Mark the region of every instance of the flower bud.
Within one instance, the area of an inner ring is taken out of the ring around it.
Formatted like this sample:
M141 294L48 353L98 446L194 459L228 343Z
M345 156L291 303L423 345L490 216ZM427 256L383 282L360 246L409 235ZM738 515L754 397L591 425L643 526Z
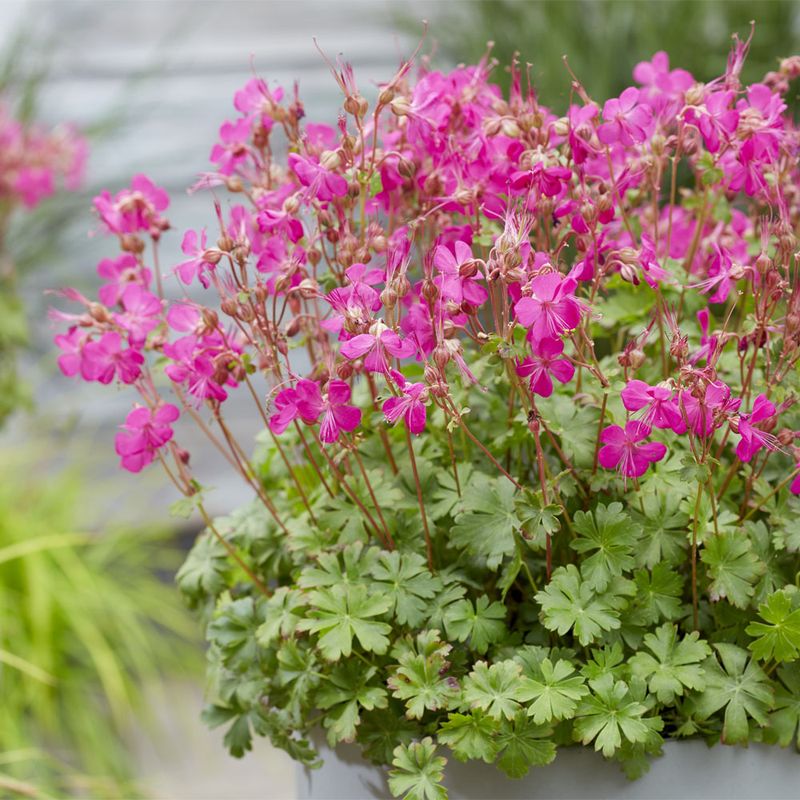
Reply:
M403 97L397 97L390 102L390 109L395 116L404 117L408 115L411 111L412 106L408 99Z
M319 286L315 280L307 277L301 281L297 288L301 296L305 299L311 299L319 294Z
M398 298L397 293L393 288L387 287L380 293L380 299L384 307L389 310L393 309L395 307Z
M233 298L226 298L221 301L220 306L221 310L228 316L232 317L236 316L238 304Z
M443 371L450 360L450 352L444 344L438 344L433 351L433 361L440 370Z
M320 165L327 170L333 171L339 168L342 164L342 160L339 151L329 150L322 151L320 158Z
M431 279L427 278L423 281L421 292L423 298L428 302L433 304L439 296L439 290Z
M409 280L404 274L394 280L393 284L398 297L399 298L405 297L411 290L411 285Z
M301 330L302 319L298 317L294 317L286 324L284 331L284 335L288 338L294 337Z
M345 361L338 364L336 368L336 374L340 380L349 380L355 372L354 363L349 361Z
M217 241L217 246L221 251L226 252L231 252L236 244L231 237L227 233L223 233Z

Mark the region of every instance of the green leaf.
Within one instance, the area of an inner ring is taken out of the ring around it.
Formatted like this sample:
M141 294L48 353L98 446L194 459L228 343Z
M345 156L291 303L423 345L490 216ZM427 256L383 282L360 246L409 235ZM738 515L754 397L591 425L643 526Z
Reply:
M765 731L765 739L771 743L777 743L786 748L794 741L796 750L800 751L800 664L795 663L790 666L781 666L778 670L779 682L775 696L774 709L769 718L769 726Z
M207 629L208 640L219 649L223 663L241 670L246 668L256 660L258 651L256 632L260 625L261 619L252 596L221 603Z
M406 717L420 719L426 710L435 711L451 707L460 694L458 682L447 674L450 665L448 659L453 646L441 642L438 631L427 631L418 635L416 641L417 647L406 647L399 658L399 664L387 681L394 697L405 701L407 710Z
M298 610L305 608L306 602L301 592L284 586L277 588L273 594L266 602L263 607L265 620L256 632L257 641L262 647L267 647L281 637L286 638L292 635L303 616Z
M594 553L590 557L586 558L581 565L581 572L594 590L602 592L606 589L611 578L632 569L634 565L633 553L640 530L623 511L622 503L615 502L607 506L600 504L591 512L577 511L574 516L573 526L576 532L583 535L571 541L570 547L580 553Z
M520 522L516 515L514 498L515 488L509 481L493 479L483 481L470 487L470 491L463 499L464 510L455 516L455 523L451 529L450 540L452 545L463 549L472 556L485 560L487 568L496 570L505 557L512 555L515 551L515 532L520 528Z
M436 755L436 748L431 737L425 737L422 741L396 747L392 763L394 767L389 774L389 787L394 797L406 800L447 800L448 794L442 783L446 758Z
M725 708L722 741L727 744L746 744L749 737L748 718L752 718L762 727L768 723L767 713L772 705L772 690L765 674L753 659L749 661L747 651L732 644L714 644L718 657L711 657L704 663L706 688L697 699L696 708L699 718L706 719L720 709Z
M599 637L603 631L617 630L620 626L618 613L606 599L595 594L588 582L583 581L577 568L571 564L565 567L560 567L553 573L551 582L535 596L542 608L544 626L549 630L557 631L561 635L573 630L581 645L587 645Z
M371 685L370 681L379 673L376 667L366 668L360 661L350 660L337 665L317 694L316 702L320 709L327 710L324 721L329 745L333 747L340 741L351 742L355 740L357 727L360 723L360 709L372 710L386 708L388 703L386 690L380 685Z
M655 624L662 620L672 621L681 616L682 610L681 598L683 587L683 580L666 562L654 565L651 571L644 569L636 571L634 578L637 587L636 604L638 615L637 623L644 625L650 625Z
M176 581L182 593L193 603L217 597L228 584L230 571L225 547L208 533L203 533L197 540L176 575Z
M325 660L334 661L351 655L354 635L364 650L382 655L388 650L391 627L383 622L377 622L372 619L387 612L391 605L389 598L375 594L369 595L366 587L358 585L329 587L309 594L309 602L312 607L306 618L299 623L298 629L323 634L319 637L318 645Z
M320 589L324 587L332 587L346 585L360 585L365 582L365 578L374 568L379 556L380 550L374 547L365 549L361 542L356 542L346 547L339 553L323 553L319 555L316 564L312 564L304 568L297 582L299 587Z
M644 513L640 513L635 507L631 511L631 516L642 531L638 542L636 555L637 565L652 569L661 564L677 564L683 559L686 546L686 534L689 516L680 509L682 497L680 490L666 482L663 477L654 475L640 493Z
M472 708L477 708L486 712L492 719L513 719L520 708L520 702L525 696L525 681L521 678L522 668L518 663L512 660L506 660L490 665L482 661L476 662L472 670L464 680L463 701Z
M554 665L549 658L544 658L539 665L540 679L531 678L525 679L523 701L533 700L527 711L537 725L557 720L568 719L572 717L579 701L589 693L582 676L575 674L575 669L568 661L560 659Z
M473 479L473 469L470 463L458 463L458 473L459 481L457 485L452 470L440 471L437 477L439 487L434 493L432 502L426 508L431 519L438 520L450 515L454 515L463 509L463 498L472 491ZM488 476L482 474L475 477L475 483L481 483L488 480Z
M553 504L541 505L540 497L527 489L523 494L516 499L516 513L522 527L521 532L522 537L531 548L544 549L546 542L546 536L556 534L561 528L561 524L558 518L563 512L563 507Z
M800 608L793 608L795 604L787 589L773 593L759 608L759 615L765 622L751 622L744 631L755 639L749 646L755 658L761 661L766 661L773 658L779 662L795 661L800 653ZM793 594L797 595L796 588Z
M448 637L461 642L469 641L471 647L477 652L483 654L488 650L489 645L502 639L506 632L505 618L507 608L499 602L490 602L484 594L477 598L474 605L467 599L460 600L447 607L443 616Z
M699 639L699 633L693 632L679 641L676 626L666 622L653 633L649 633L644 636L644 645L653 653L638 652L629 661L633 675L647 681L650 692L656 695L659 702L665 704L672 704L676 696L682 696L685 689L701 690L705 687L704 672L701 663L711 654L711 650L705 641Z
M592 694L582 702L578 709L574 724L575 734L585 746L594 741L594 750L602 752L604 756L610 757L620 748L623 738L631 743L645 742L656 725L661 721L657 718L641 719L648 709L644 704L632 699L627 686L623 681L615 681L611 675L606 675L590 683Z
M451 713L447 721L442 724L437 733L437 740L451 749L458 760L465 761L476 759L481 759L487 763L491 763L495 760L497 752L497 743L495 738L498 728L498 723L477 709L469 714Z
M391 601L390 608L399 624L417 628L427 616L429 602L441 588L441 580L429 571L424 557L416 553L394 551L390 552L382 551L371 571L375 580L373 591L385 594Z
M737 608L747 608L754 593L753 583L764 572L764 566L753 552L750 540L741 534L725 532L708 538L700 559L708 566L708 573L712 580L708 590L713 601L725 598Z
M516 779L524 777L532 766L543 766L552 762L556 756L556 745L551 739L552 729L533 724L524 712L520 712L512 722L504 722L500 733L497 738L497 744L500 752L497 764L509 777Z

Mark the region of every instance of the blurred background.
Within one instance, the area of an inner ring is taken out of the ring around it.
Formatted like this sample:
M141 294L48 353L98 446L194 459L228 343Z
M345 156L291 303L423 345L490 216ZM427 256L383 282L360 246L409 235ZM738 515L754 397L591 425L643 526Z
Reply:
M312 41L353 63L363 93L370 98L372 82L387 78L421 38L423 18L430 22L424 50L437 68L479 59L490 39L502 66L518 51L531 68L542 102L563 110L570 89L562 54L593 96L606 99L628 85L633 65L663 48L672 62L706 81L723 71L733 31L746 38L753 18L757 29L743 77L755 81L800 43L800 5L796 2L543 0L396 0L216 0L207 2L100 0L0 1L0 102L19 116L51 125L70 120L89 138L90 155L82 191L56 194L29 213L11 213L0 257L13 266L14 281L0 282L0 360L15 361L18 377L0 385L0 410L16 406L0 430L0 797L27 797L288 798L295 796L295 773L288 759L264 745L238 763L225 754L218 738L201 724L203 653L191 616L182 608L171 579L196 529L167 513L174 496L154 471L118 479L112 436L128 410L128 398L110 387L104 392L61 377L55 365L45 290L71 284L91 294L98 260L113 253L102 236L92 237L91 197L103 187L115 192L139 171L170 191L173 201L168 214L176 230L164 243L164 264L179 262L181 231L212 223L213 210L209 197L185 192L204 169L220 123L232 112L232 94L256 72L287 87L297 79L309 120L335 122L340 96ZM188 428L177 433L210 487L209 510L224 514L249 499L245 488L229 477L213 452ZM244 402L234 431L245 441L257 428ZM508 77L501 65L495 77L502 84Z

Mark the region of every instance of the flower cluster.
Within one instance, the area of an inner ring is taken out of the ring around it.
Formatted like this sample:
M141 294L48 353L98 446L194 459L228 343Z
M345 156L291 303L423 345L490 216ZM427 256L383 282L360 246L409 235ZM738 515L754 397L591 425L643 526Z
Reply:
M63 126L49 131L36 124L27 124L17 119L6 106L0 103L0 201L11 206L21 205L28 209L32 209L55 192L58 180L62 180L66 189L75 190L80 184L88 150L84 139L71 126Z
M717 538L768 514L783 515L788 493L800 493L800 425L794 406L800 356L800 286L797 257L800 132L787 112L786 91L800 72L800 58L787 59L761 82L745 87L739 77L748 44L737 40L725 73L704 84L659 53L634 69L635 85L598 105L574 77L574 103L561 116L540 104L514 64L508 98L490 80L490 60L444 73L404 63L369 105L347 64L330 65L345 100L336 126L307 122L299 96L255 77L234 97L235 117L222 125L210 156L213 166L193 188L227 189L228 202L215 202L217 230L188 230L170 269L157 254L169 226L167 193L139 174L126 189L95 198L97 215L122 252L97 266L103 284L95 301L67 289L63 295L83 307L78 314L53 313L68 329L57 337L62 371L89 381L129 384L139 394L116 442L123 467L135 472L157 458L249 578L251 589L270 594L270 581L294 587L295 571L283 583L263 566L317 557L344 544L377 542L383 552L421 550L431 571L452 562L454 569L510 570L489 581L502 600L520 574L546 583L559 573L563 594L588 602L593 593L618 592L613 615L630 602L621 588L635 560L614 555L599 538L578 552L599 551L572 574L571 518L588 510L597 492L618 496L646 517L668 492L677 492L685 529L682 541L658 542L669 561L685 550L688 580L683 622L698 631L708 607L733 590L696 569ZM248 563L243 537L220 535L205 513L189 457L172 434L179 413L196 421L253 490L289 551ZM224 406L234 391L254 399L253 424L270 443L268 460L255 464L230 432ZM317 609L296 630L318 635L323 658L335 661L350 649L332 647L322 613L336 599L303 593L316 582L301 578L294 602ZM537 593L546 627L588 643L598 637L548 616L557 588ZM468 477L481 476L502 516L470 504ZM402 526L387 511L402 517L411 508L419 524ZM287 605L275 630L289 637ZM354 593L346 602L352 609L368 600ZM391 612L369 606L366 618ZM316 534L297 534L297 520Z

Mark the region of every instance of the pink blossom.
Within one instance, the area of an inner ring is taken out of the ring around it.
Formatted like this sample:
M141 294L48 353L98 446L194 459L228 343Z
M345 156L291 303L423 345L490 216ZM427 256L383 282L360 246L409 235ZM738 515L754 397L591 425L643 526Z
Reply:
M799 495L800 493L800 473L795 476L789 487L792 494ZM796 464L796 469L800 470L800 463Z
M123 338L115 331L107 331L97 340L88 342L83 349L84 373L88 380L95 380L103 384L109 384L116 376L124 384L132 384L141 376L141 366L144 362L144 356L135 349L123 347Z
M173 438L173 431L171 425L179 416L179 409L171 404L164 404L153 410L146 407L135 407L128 415L120 433L116 434L115 445L116 452L121 458L121 466L128 471L136 473L152 462L158 450Z
M307 424L315 424L323 414L320 430L320 440L325 443L337 441L342 431L349 432L355 429L361 423L361 410L349 404L351 393L350 385L340 380L330 380L323 395L318 382L300 379L294 389L287 389L280 392L276 398L277 413L270 418L270 428L276 433L282 433L293 419L300 418Z
M732 397L730 387L721 381L717 380L706 385L700 398L688 390L683 390L679 393L678 402L684 419L696 436L707 437L726 422L728 416L737 410L741 401Z
M199 403L206 400L224 402L228 396L222 384L229 383L235 387L236 383L227 366L236 359L236 355L219 346L206 347L204 340L193 334L164 345L163 352L172 362L165 367L165 372L172 381L186 386L186 391Z
M169 197L166 191L158 187L145 175L139 174L132 178L130 189L125 189L119 192L113 198L107 190L94 198L94 206L101 220L109 231L114 234L146 232L157 235L169 224L159 214L169 206Z
M634 79L645 87L642 91L646 97L662 97L670 99L680 96L694 84L694 79L688 71L681 69L670 70L668 54L664 51L659 51L653 55L651 62L641 61L634 67L633 74Z
M310 195L322 201L329 201L338 196L343 196L347 193L348 185L344 177L326 169L319 163L295 153L291 153L288 158L289 166L297 176L301 184L307 188Z
M758 425L769 421L775 417L777 412L775 407L764 394L760 394L755 399L751 413L740 415L738 425L738 431L741 437L736 449L737 457L743 462L749 462L756 453L763 447L775 451L778 447L777 439L771 434L760 429Z
M581 305L573 294L577 283L573 278L566 278L558 272L550 272L535 276L530 283L530 295L522 297L515 305L514 310L518 321L530 330L530 336L535 341L546 337L558 338L564 333L577 327L580 323Z
M70 378L80 373L83 379L88 381L93 380L84 356L84 348L90 336L89 331L73 325L66 334L61 334L54 337L54 343L62 351L57 360L58 365L64 375Z
M162 309L162 303L159 298L140 285L132 283L126 286L122 292L120 299L123 311L113 314L114 321L127 331L131 344L138 346L144 344L148 333L153 330L159 325Z
M601 433L600 440L603 444L598 453L598 461L605 469L618 469L625 478L638 478L646 472L650 464L662 460L668 450L663 443L657 442L640 443L650 435L651 428L641 421L629 421L623 428L617 425L608 426Z
M605 102L603 110L603 118L607 121L598 127L597 133L600 141L606 144L612 144L618 142L627 147L646 140L653 116L651 107L640 102L640 90L634 87L629 87L623 91L619 98L613 98Z
M713 358L717 351L717 347L719 339L719 336L709 336L709 327L710 315L707 307L698 312L696 316L701 329L701 347L689 357L689 362L692 366L704 358L708 363L712 363Z
M206 231L202 230L199 236L194 230L188 230L184 235L181 247L183 253L190 257L174 267L174 271L185 285L189 285L196 276L204 289L209 287L209 279L205 273L214 270L215 262L207 260L211 255L207 248L207 238ZM215 251L217 260L221 255L221 251Z
M387 399L383 406L383 412L387 421L395 425L402 416L407 428L413 434L421 434L425 428L426 420L426 403L428 399L428 390L425 384L420 382L411 383L399 372L392 370L391 375L395 382L402 392L401 396L394 396Z
M240 112L247 115L249 119L258 117L260 124L268 130L272 129L273 120L270 116L283 98L283 91L281 87L276 87L275 91L270 90L266 82L260 78L251 78L243 88L234 94L234 107Z
M217 165L219 172L223 175L232 175L247 159L249 155L249 142L251 134L251 123L246 117L233 122L227 121L222 124L219 131L220 142L214 145L211 151L210 160Z
M151 274L149 270L141 266L135 257L129 253L124 253L115 259L107 258L100 261L97 267L97 275L109 282L101 286L98 291L98 298L105 306L113 306L120 302L123 292L128 285L135 284L147 289L151 281Z
M644 410L641 420L647 425L662 429L671 429L677 433L685 433L686 427L676 401L671 390L663 386L651 386L640 380L633 379L629 381L621 393L621 397L624 407L629 411L637 411Z
M406 358L415 354L417 348L412 340L402 340L399 335L379 321L370 328L370 333L360 334L342 343L340 353L346 358L352 360L365 357L364 366L367 371L374 372L387 372L388 366L387 353L396 358Z
M16 177L15 188L27 209L32 209L42 200L52 195L55 191L54 178L52 170L40 167L22 167Z
M719 151L722 140L729 141L736 130L740 116L737 111L731 108L732 103L735 96L733 91L719 91L707 95L702 106L688 106L682 117L686 123L695 126L699 131L703 139L705 147L711 154Z
M535 163L530 169L513 173L511 177L511 190L533 189L537 195L542 195L546 197L554 197L560 194L565 185L572 179L572 173L569 168L557 165L548 166L541 160Z
M574 376L574 367L568 359L558 357L563 353L564 343L559 339L546 337L539 340L534 340L532 347L532 356L526 358L517 364L516 370L518 375L529 378L530 389L533 393L543 397L550 397L553 390L552 376L562 383L568 383Z
M436 248L434 256L434 265L441 273L434 278L434 283L439 288L443 298L458 304L465 302L473 306L481 306L488 298L488 293L485 287L477 283L479 275L471 247L466 243L459 240L454 243L455 254L448 245L440 245Z

